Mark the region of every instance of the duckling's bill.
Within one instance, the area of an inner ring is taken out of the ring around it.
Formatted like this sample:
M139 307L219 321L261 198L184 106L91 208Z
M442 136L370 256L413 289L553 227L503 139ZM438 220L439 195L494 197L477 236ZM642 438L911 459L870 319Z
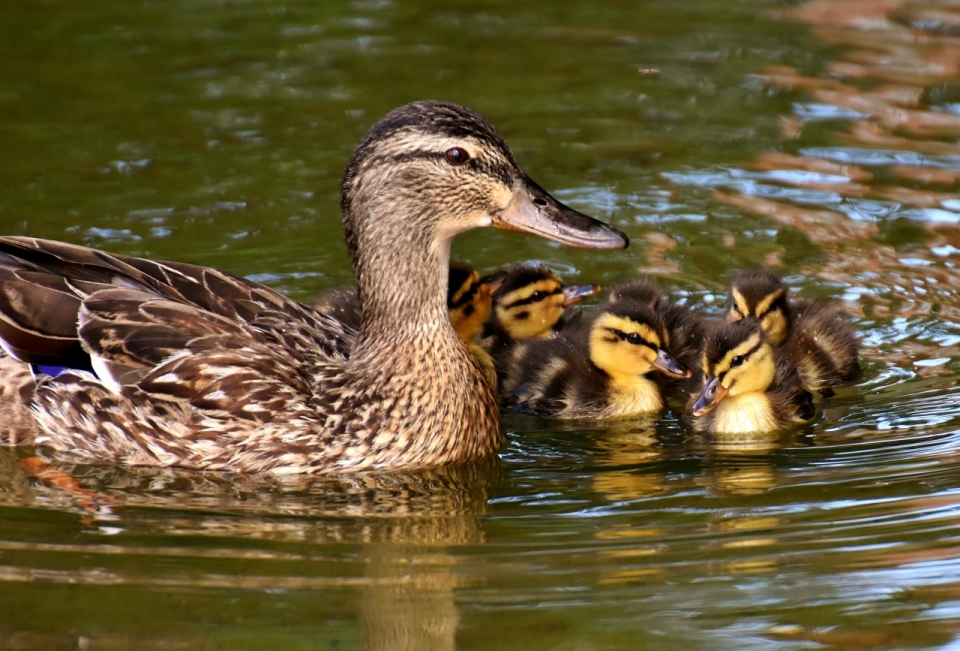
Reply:
M507 206L494 214L492 225L498 228L536 234L561 243L581 248L614 249L626 248L630 242L628 236L617 229L566 206L554 198L528 177L524 176L515 183L513 194Z
M656 357L652 364L653 367L667 375L669 377L677 379L683 379L691 376L691 371L682 367L667 351L661 348L658 352Z
M728 389L722 386L719 377L709 379L701 394L694 405L692 412L695 417L699 418L711 411L728 394Z
M587 285L573 285L563 287L562 292L564 297L563 308L567 308L572 306L587 298L591 297L599 293L601 289L600 285L593 284Z

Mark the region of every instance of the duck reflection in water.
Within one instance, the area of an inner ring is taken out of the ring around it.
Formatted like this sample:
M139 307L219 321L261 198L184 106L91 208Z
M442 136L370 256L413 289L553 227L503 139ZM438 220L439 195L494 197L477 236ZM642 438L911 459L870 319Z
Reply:
M501 472L497 456L468 464L411 473L364 474L327 478L193 472L176 469L137 469L56 463L57 470L75 479L85 491L99 491L110 503L112 515L105 519L72 502L83 498L36 481L21 468L16 449L0 449L0 506L78 512L85 533L110 533L111 546L118 559L145 552L139 542L124 546L124 537L176 536L182 540L222 541L193 543L169 552L173 562L192 564L213 556L220 568L215 574L190 572L183 579L177 570L152 573L109 561L115 554L107 555L95 580L81 568L44 574L45 579L72 584L109 579L112 585L178 586L183 589L314 591L328 599L332 590L345 590L349 597L343 618L357 618L362 624L364 648L372 650L453 649L460 616L455 602L456 560L447 550L450 545L479 544L485 540L477 518L486 514ZM330 545L343 545L340 556L330 561ZM100 545L77 544L80 555ZM251 553L261 571L250 571ZM30 574L34 568L18 568L17 576ZM317 558L314 553L323 546L324 556ZM191 638L190 646L204 641Z

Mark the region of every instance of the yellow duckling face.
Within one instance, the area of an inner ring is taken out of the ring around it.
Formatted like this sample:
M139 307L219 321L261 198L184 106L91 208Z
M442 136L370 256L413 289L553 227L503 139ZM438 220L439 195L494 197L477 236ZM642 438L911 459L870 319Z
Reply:
M545 266L518 265L505 273L498 288L494 293L494 308L498 321L514 339L530 339L548 336L563 314L565 309L598 292L600 288L596 285L564 286L560 278Z
M480 334L491 313L492 305L491 285L483 281L478 273L468 268L452 266L449 277L448 308L452 325L460 339L469 344Z
M777 275L765 270L752 270L739 273L732 282L727 304L726 317L727 322L734 322L744 319L753 319L758 322L772 344L778 346L786 340L790 327L787 297L787 290L782 281Z
M756 324L747 321L721 325L707 337L702 358L702 368L704 375L704 387L693 408L693 416L700 417L712 410L725 398L764 393L774 381L776 370L773 348L764 333Z
M682 368L667 351L668 334L661 318L647 306L629 301L622 301L602 312L591 326L589 338L590 357L594 365L609 375L614 383L626 385L635 382L637 378L656 370L676 379L690 376L690 371Z
M515 274L509 274L495 294L495 307L497 318L510 335L516 339L530 339L547 335L563 314L565 300L562 281L554 274L544 267L530 269L525 269Z

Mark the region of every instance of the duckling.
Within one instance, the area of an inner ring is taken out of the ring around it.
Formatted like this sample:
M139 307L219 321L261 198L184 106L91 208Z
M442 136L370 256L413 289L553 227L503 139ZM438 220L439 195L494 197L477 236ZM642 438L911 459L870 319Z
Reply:
M680 367L666 349L669 336L661 317L646 305L632 301L621 301L600 310L587 329L564 330L553 339L534 339L516 343L503 382L505 391L509 393L507 404L537 415L568 419L598 419L621 418L662 411L665 405L661 389L654 374L659 373L671 378L688 377L689 371Z
M28 364L88 365L94 371L68 370L55 377L40 374L32 391L20 391L14 405L0 404L0 426L26 403L35 422L22 443L47 446L82 462L181 467L197 470L290 474L406 470L464 462L495 453L502 443L498 404L477 360L462 343L451 325L445 300L452 238L472 228L491 226L541 235L562 243L589 248L624 248L629 241L623 233L561 204L525 175L502 137L486 119L458 105L428 99L393 110L369 130L350 159L343 178L341 208L344 235L357 280L362 322L358 331L255 282L223 271L176 262L156 262L63 243L26 237L0 237L0 345L16 363L0 365L19 383Z
M614 304L623 300L633 300L647 305L656 311L662 318L669 334L669 351L682 366L695 371L699 369L699 362L704 332L704 318L702 314L686 306L675 303L665 295L657 283L650 279L638 278L633 280L617 283L611 287L605 300L605 304Z
M497 364L497 368L503 368L498 361L508 357L517 341L548 337L569 324L564 311L584 299L594 295L600 291L599 285L564 286L560 278L544 265L519 264L509 267L489 276L499 282L498 288L493 294L493 313L483 330L481 346Z
M335 319L340 323L355 330L360 328L362 319L357 288L352 286L331 289L323 292L314 299L310 304L314 309Z
M489 384L496 392L497 376L493 359L481 345L479 339L485 324L490 317L492 309L492 294L499 284L486 277L482 279L479 273L466 265L451 264L448 285L448 311L454 330L478 360Z
M702 360L703 381L700 391L690 396L684 416L693 429L718 434L739 434L772 432L808 422L814 415L812 396L801 384L795 368L769 340L760 326L750 321L743 321L721 324L706 335Z
M859 357L859 340L853 328L834 305L825 302L790 297L786 286L778 275L768 270L747 270L738 274L732 281L725 314L727 321L752 320L760 324L772 344L781 347L784 354L796 367L804 387L810 391L817 391L826 396L833 395L832 387L855 379L860 374Z
M507 268L492 277L500 277L500 285L493 295L494 321L489 330L504 330L513 340L538 338L549 336L563 315L565 309L599 292L599 285L564 286L563 282L554 272L544 265L519 264Z

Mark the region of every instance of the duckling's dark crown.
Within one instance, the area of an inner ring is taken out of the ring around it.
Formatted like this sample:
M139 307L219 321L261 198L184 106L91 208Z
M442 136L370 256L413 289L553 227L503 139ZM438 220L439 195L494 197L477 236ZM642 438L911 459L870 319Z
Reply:
M494 295L496 297L503 296L515 290L542 280L548 279L556 276L549 268L542 264L519 264L508 268L504 272L501 283Z
M731 289L735 289L751 304L755 304L776 291L787 290L783 280L775 273L766 269L754 269L740 272L731 282Z
M451 264L448 279L448 308L452 309L457 308L470 302L473 298L482 282L482 278L478 283L473 284L454 302L455 294L460 291L475 272L471 267L465 265L455 264Z
M704 357L712 363L715 363L722 359L727 353L753 336L759 334L761 342L766 340L763 330L756 322L745 320L741 320L736 322L719 324L707 334L704 344Z
M613 285L610 289L608 294L610 302L616 302L626 300L637 301L652 306L656 304L663 294L661 288L654 280L645 278L621 282Z
M642 302L630 299L625 299L612 304L603 306L600 315L610 315L627 319L638 324L646 324L652 326L659 331L662 331L664 327L663 321L659 314L648 305Z

